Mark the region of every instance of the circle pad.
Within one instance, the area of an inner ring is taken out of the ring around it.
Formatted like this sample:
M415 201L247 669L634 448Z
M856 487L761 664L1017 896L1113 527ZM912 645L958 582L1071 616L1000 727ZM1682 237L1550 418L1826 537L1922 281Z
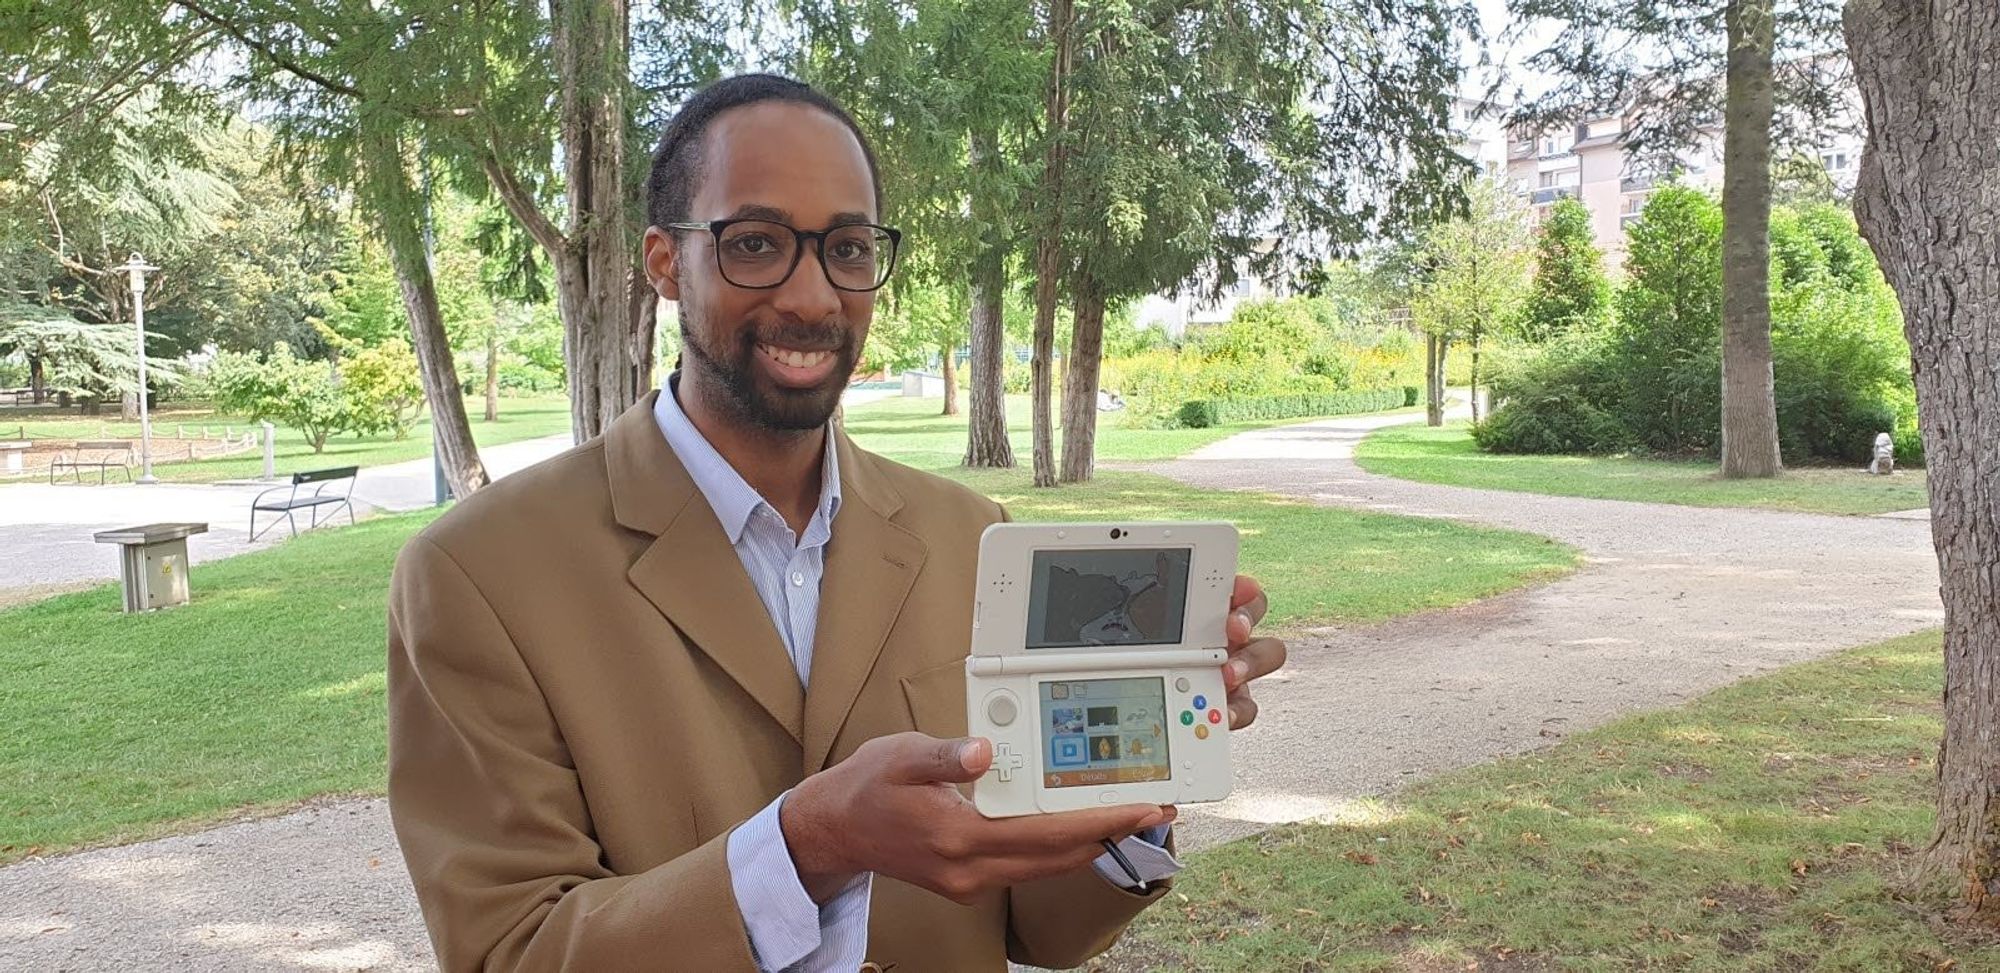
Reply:
M1009 726L1018 716L1018 706L1013 696L1009 694L996 694L988 700L987 715L991 723L996 726Z

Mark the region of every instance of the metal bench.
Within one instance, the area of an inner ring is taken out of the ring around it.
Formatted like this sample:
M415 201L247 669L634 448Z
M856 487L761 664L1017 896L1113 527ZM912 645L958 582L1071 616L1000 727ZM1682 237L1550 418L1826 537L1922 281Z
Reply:
M305 509L309 512L309 530L320 525L319 513L322 507L334 507L328 513L329 522L336 516L340 507L347 508L351 524L355 523L351 494L358 471L357 465L292 474L289 484L264 490L253 500L251 519L251 540L255 541L262 533L257 529L258 513L282 514L290 526L292 537L297 535L295 516L296 510ZM328 489L344 479L346 490L329 494ZM264 533L275 527L276 519L274 515L265 527ZM301 493L301 487L317 484L310 493ZM286 493L282 499L266 499L280 493Z
M132 481L131 469L134 464L133 446L129 441L80 441L71 449L59 452L50 465L49 481L52 485L66 468L78 483L82 483L82 471L88 467L98 470L101 485L107 482L108 471L115 470L123 472L128 482Z

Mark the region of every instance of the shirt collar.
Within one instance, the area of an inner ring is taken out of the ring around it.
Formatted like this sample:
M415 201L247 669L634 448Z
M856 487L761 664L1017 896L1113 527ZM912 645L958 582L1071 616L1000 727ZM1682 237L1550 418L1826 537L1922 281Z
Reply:
M653 412L657 426L715 513L732 546L739 544L752 517L761 509L776 510L722 457L688 418L676 399L677 372L670 375L657 396ZM815 516L830 527L841 505L839 467L832 429L826 434L820 491Z

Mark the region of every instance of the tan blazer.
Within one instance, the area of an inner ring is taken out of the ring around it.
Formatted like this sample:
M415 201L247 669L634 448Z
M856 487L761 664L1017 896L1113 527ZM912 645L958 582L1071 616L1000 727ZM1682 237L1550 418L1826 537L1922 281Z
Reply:
M447 970L755 970L724 857L727 834L804 776L840 761L869 738L914 729L945 738L965 733L963 677L979 533L1003 512L980 494L863 452L837 432L843 499L827 552L810 687L803 691L784 646L711 509L656 427L650 396L620 417L603 437L481 490L408 542L395 569L389 622L389 789L392 817L441 965ZM1006 959L1065 968L1101 952L1153 898L1118 889L1088 869L995 893L970 908L880 875L874 882L868 959L897 971L1003 971Z

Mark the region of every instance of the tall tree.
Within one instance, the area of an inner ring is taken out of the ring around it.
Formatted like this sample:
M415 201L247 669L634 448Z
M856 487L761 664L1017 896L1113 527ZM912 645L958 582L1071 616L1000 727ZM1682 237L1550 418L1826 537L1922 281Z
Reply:
M1454 3L1269 1L1095 3L1078 9L1073 112L1066 139L1073 166L1059 205L1064 213L1061 270L1072 299L1074 324L1064 372L1062 481L1075 482L1092 476L1099 368L1106 308L1153 292L1190 289L1218 295L1247 273L1308 288L1322 283L1327 259L1450 209L1468 167L1449 141L1450 92L1459 79L1454 37L1473 26L1468 8Z
M1684 165L1687 153L1712 147L1720 125L1725 177L1725 283L1722 473L1728 476L1770 476L1779 471L1775 397L1771 381L1768 227L1771 198L1770 167L1773 145L1811 149L1846 121L1853 90L1847 61L1832 52L1838 49L1838 4L1813 0L1510 0L1510 10L1523 33L1551 20L1561 24L1555 39L1528 58L1530 68L1558 80L1551 90L1526 101L1513 121L1534 128L1574 124L1590 117L1616 113L1627 119L1626 149L1655 171L1668 172Z
M1968 920L2000 926L2000 725L2000 487L2000 316L2000 117L1993 108L2000 100L2000 7L1987 0L1855 0L1847 7L1847 37L1867 110L1868 140L1856 193L1858 218L1900 300L1912 352L1945 614L1944 738L1940 748L1938 826L1923 858L1932 875L1951 879Z
M1039 187L1033 270L1035 274L1033 345L1031 367L1033 482L1036 487L1053 487L1057 484L1053 447L1051 396L1053 391L1053 351L1059 287L1064 277L1062 244L1064 183L1069 151L1070 108L1076 49L1076 15L1073 0L1050 0L1045 35L1049 50L1043 130L1043 165Z
M1594 242L1590 211L1578 199L1568 197L1558 200L1536 233L1535 267L1533 289L1520 320L1522 335L1532 342L1541 342L1575 331L1595 331L1607 323L1612 299L1611 285L1603 264L1603 255Z
M1485 337L1514 319L1530 295L1531 236L1526 212L1509 188L1495 176L1473 180L1467 187L1468 208L1465 215L1436 224L1424 233L1422 259L1429 271L1415 298L1412 310L1420 325L1437 339L1439 361L1451 341L1465 341L1471 353L1472 419L1481 419L1479 398L1481 351ZM1437 379L1432 380L1434 394L1441 392Z

